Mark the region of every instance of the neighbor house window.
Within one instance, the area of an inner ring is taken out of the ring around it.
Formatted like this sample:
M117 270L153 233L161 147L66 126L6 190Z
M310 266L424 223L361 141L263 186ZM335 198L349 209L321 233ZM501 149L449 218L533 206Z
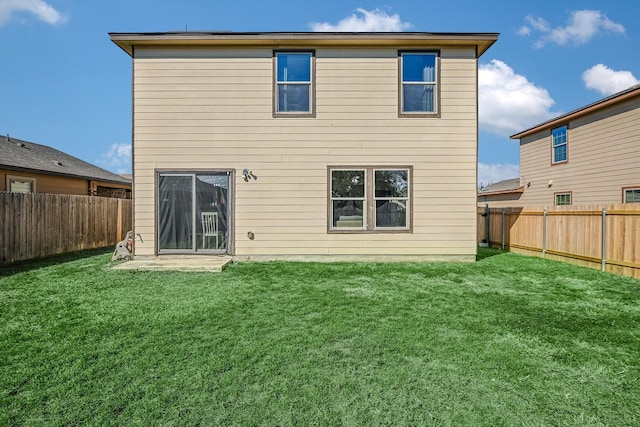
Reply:
M330 204L329 209L330 231L408 231L410 227L410 184L411 168L407 167L399 168L386 168L366 167L364 168L330 168L329 179Z
M555 196L555 205L557 206L570 205L572 204L572 197L571 193L555 193L554 198Z
M35 178L18 177L12 176L7 176L7 190L10 192L31 193L35 192L35 186L36 182Z
M551 133L552 135L552 163L566 162L568 158L567 145L567 126L563 126L558 128L553 129Z
M313 64L314 52L275 52L275 78L274 111L275 115L290 116L302 115L303 116L309 116L313 114Z
M438 54L433 52L400 52L400 74L401 78L400 97L401 115L432 115L437 113L437 104L438 100L437 91L437 62Z
M623 202L626 203L640 203L640 187L635 187L637 188L624 188L623 191Z

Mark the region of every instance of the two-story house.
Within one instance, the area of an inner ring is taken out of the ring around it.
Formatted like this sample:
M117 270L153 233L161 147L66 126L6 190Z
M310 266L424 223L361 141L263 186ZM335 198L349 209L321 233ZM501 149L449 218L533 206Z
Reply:
M487 203L491 206L536 206L640 203L640 84L627 89L518 133L510 137L520 141L520 182L503 189L500 200L491 186L478 192L479 205Z
M475 260L476 250L476 182L478 126L478 58L498 39L495 33L216 33L182 32L174 33L110 33L111 40L133 58L133 133L134 229L145 241L136 243L136 256L167 254L229 254L241 259L416 259Z

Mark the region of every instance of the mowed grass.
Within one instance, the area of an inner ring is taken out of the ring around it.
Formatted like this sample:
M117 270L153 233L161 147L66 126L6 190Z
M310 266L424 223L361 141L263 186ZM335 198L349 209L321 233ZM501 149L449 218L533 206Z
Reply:
M110 271L110 253L100 252L21 265L0 275L0 425L362 425L472 425L476 426L609 425L640 425L640 281L545 260L486 250L474 264L294 263L279 262L232 264L222 274Z

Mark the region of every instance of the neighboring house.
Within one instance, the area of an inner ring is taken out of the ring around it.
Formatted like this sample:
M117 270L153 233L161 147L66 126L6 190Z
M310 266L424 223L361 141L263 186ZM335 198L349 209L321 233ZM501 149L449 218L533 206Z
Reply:
M15 192L90 195L109 197L131 198L131 180L127 179L50 147L6 136L0 136L0 191Z
M175 33L110 33L111 40L133 58L133 120L134 230L144 239L136 244L136 255L150 256L161 254L229 254L241 259L424 259L475 260L476 251L476 190L478 114L478 58L498 39L495 33L207 33L183 32Z
M514 178L497 182L478 189L478 206L501 207L516 206L519 202L521 196L524 191L520 178Z
M514 201L512 206L539 206L623 203L640 203L640 85L636 85L576 110L552 119L516 134L510 138L520 140L520 180L524 189L518 201Z

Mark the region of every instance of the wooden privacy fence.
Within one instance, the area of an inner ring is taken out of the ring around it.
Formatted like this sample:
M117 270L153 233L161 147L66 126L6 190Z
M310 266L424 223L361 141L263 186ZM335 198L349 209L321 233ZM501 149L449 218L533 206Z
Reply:
M615 204L592 206L561 206L546 208L478 208L478 241L487 243L491 246L531 255L535 255L567 262L633 277L640 278L640 204Z
M123 239L131 228L132 222L132 201L127 199L108 198L94 196L30 193L9 193L1 192L0 197L0 266L18 261L44 257L62 253L111 246Z

